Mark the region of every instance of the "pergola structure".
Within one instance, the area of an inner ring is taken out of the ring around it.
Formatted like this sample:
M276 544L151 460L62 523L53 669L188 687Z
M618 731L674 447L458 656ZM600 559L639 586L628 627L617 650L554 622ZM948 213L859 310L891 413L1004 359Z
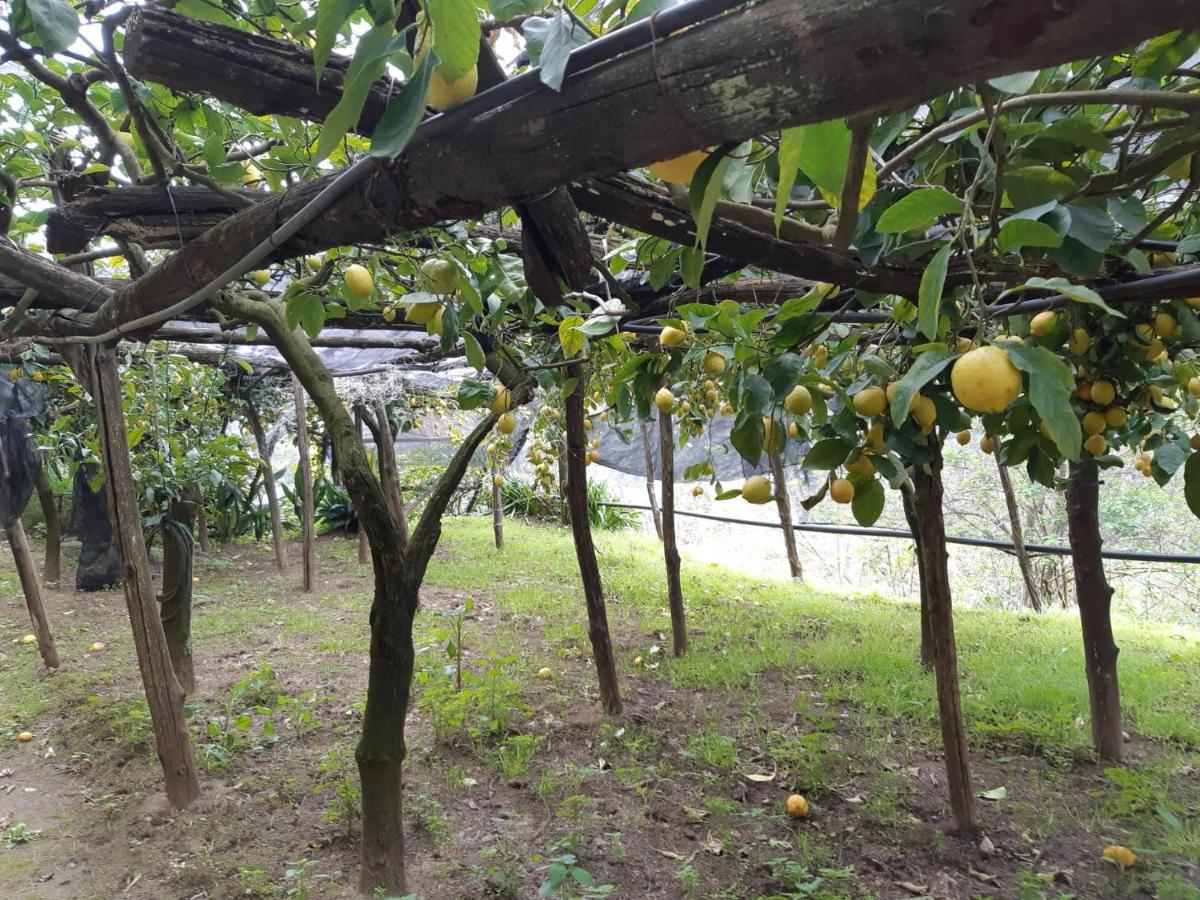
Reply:
M338 399L314 346L414 350L424 362L472 351L467 341L440 341L423 325L402 325L374 309L350 309L337 324L357 331L305 337L286 316L287 291L248 288L242 278L254 269L337 247L427 243L423 230L466 220L465 235L503 243L520 254L525 283L548 317L580 297L608 298L616 330L654 335L682 303L728 301L776 315L784 302L823 282L839 286L807 307L807 343L839 322L891 328L893 312L874 303L880 294L923 304L928 261L862 254L852 240L870 123L959 86L1109 53L1170 31L1200 27L1200 7L1192 0L1134 4L1125 0L955 0L932 7L924 0L691 0L626 25L570 53L560 86L549 87L535 69L508 79L484 32L478 39L479 94L422 122L399 154L369 155L278 191L222 187L182 162L126 182L78 177L59 192L45 225L46 249L61 261L0 240L0 299L10 351L36 341L61 354L94 398L137 651L171 801L181 807L197 797L199 784L182 714L182 692L159 621L130 470L114 347L122 340L273 345L323 417L368 539L376 577L369 695L358 759L364 795L363 888L404 889L400 805L403 717L412 671L411 623L424 569L437 542L442 512L474 452L509 408L501 401L468 436L410 529L392 460L373 473L363 449L360 426ZM128 84L128 77L224 102L252 113L321 122L333 116L348 84L365 97L350 132L375 134L402 84L386 76L367 86L353 83L354 62L333 56L316 79L314 53L293 40L186 17L149 4L122 10L103 23L108 39L120 28L124 46L95 77ZM728 148L770 132L837 118L851 122L851 159L840 199L792 200L779 209L714 196L699 203L683 189L629 173L636 168L706 148ZM932 662L936 670L952 806L963 829L976 825L960 706L937 453L912 478ZM621 705L595 555L586 523L585 368L579 354L564 354L567 492L604 707L616 715ZM982 88L989 105L976 117L953 117L879 156L873 177L902 191L913 187L895 174L924 149L1011 111L1108 103L1196 122L1200 92L1115 88L1036 93L1005 100ZM1056 281L1030 299L1005 294L1038 273L1010 256L964 257L943 264L945 290L973 287L987 319L1062 307L1079 298ZM615 228L686 247L704 244L690 280L614 277L604 263ZM93 128L104 159L138 160L88 101L88 76L63 78L6 35L0 46ZM1100 304L1179 297L1200 288L1200 264L1147 273L1115 267L1093 281ZM1178 161L1200 158L1200 134L1129 158L1077 188L1080 199L1104 199ZM473 321L460 327L515 404L529 400L537 382L512 346L529 336L492 332ZM676 653L687 647L673 530L665 535ZM93 277L85 268L114 245L132 261L129 280ZM1148 231L1132 235L1131 246L1170 251ZM501 207L514 209L520 223L478 221ZM398 33L413 21L418 3L398 4ZM1116 659L1110 633L1088 634L1084 638ZM816 223L805 213L833 207L841 214ZM668 415L660 435L664 454L674 444ZM1089 497L1076 492L1072 500L1086 518ZM1094 708L1095 721L1113 722L1114 711ZM543 322L532 331L542 339L557 330ZM1098 524L1079 543L1092 539L1098 559ZM1100 753L1120 753L1098 737ZM866 327L861 344L880 336Z

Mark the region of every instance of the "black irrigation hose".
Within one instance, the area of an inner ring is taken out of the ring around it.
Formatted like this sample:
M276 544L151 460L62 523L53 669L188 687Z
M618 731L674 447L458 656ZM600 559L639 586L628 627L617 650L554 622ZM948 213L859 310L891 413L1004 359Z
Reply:
M913 540L911 532L905 530L817 523L792 523L793 531ZM1194 564L1200 563L1200 555L1167 554L1136 551L1102 550L1101 557L1108 559L1148 562ZM782 529L781 523L728 518L705 514L675 510L678 515L731 524ZM982 538L946 536L947 543L984 547L1001 550L1010 553L1015 552L1015 547L1009 542ZM1070 548L1056 545L1028 543L1024 547L1030 554L1069 556L1071 552ZM605 507L650 511L649 506L601 501L600 506Z

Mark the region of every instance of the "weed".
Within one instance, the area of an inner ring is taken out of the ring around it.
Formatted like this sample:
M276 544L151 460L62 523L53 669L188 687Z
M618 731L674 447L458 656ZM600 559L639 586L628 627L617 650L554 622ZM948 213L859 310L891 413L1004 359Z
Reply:
M567 853L549 861L546 865L540 866L539 870L545 872L545 878L538 890L539 896L569 896L592 897L608 896L615 891L615 886L611 884L597 885L592 875L579 864L575 854Z
M542 737L537 735L511 735L504 738L497 747L495 753L501 773L507 779L517 778L525 773L542 744Z
M494 847L486 848L480 851L480 856L485 862L479 865L473 864L469 869L471 882L474 889L472 893L487 897L514 898L519 896L521 885L520 871L525 856L514 844L503 842Z
M23 822L18 822L7 827L0 836L4 843L5 848L10 850L19 845L26 844L41 834L41 830L31 828Z

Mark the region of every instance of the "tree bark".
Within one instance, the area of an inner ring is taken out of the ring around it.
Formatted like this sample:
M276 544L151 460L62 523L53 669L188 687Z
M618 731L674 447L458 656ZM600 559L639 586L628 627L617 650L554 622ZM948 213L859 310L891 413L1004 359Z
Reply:
M494 460L491 468L492 476L492 500L493 526L495 546L497 550L502 550L504 545L503 492L501 483L496 480L500 474L499 466Z
M687 630L681 580L681 562L676 540L674 511L675 507L674 448L672 413L659 411L660 459L660 477L662 493L662 535L669 607L672 627L673 652L676 657L681 656L687 649Z
M1038 613L1043 612L1043 604L1033 570L1030 556L1026 548L1021 521L1020 512L1010 476L1006 466L996 457L996 463L1009 518L1011 539L1025 587L1027 603Z
M196 504L193 500L186 499L171 503L161 529L163 549L162 592L158 597L160 616L168 651L175 674L185 695L194 694L196 690L191 634L193 579L193 528Z
M121 386L113 348L87 347L101 449L106 480L110 515L120 552L122 578L138 661L165 780L166 795L172 806L182 809L199 797L200 789L195 760L183 713L183 692L172 668L151 579L123 415Z
M201 551L206 553L210 550L208 517L205 502L202 494L198 494L195 503L195 533L196 543Z
M271 452L259 412L251 399L247 398L245 404L247 419L252 431L258 452L263 481L271 522L272 540L275 560L278 571L283 572L287 565L281 512L275 476L271 459Z
M933 668L935 659L935 648L929 613L929 598L924 557L921 547L921 531L914 496L914 489L911 479L902 484L900 489L905 517L913 538L919 587L920 648L920 659L923 666Z
M18 515L12 523L3 529L11 550L37 641L38 649L47 668L58 668L60 664L54 637L46 611L42 586L21 519Z
M1112 589L1107 580L1101 555L1102 543L1098 511L1099 479L1097 464L1089 460L1071 464L1066 493L1067 520L1074 572L1074 580L1083 636L1086 675L1088 684L1093 742L1096 751L1103 760L1121 761L1123 752L1123 736L1117 665L1119 650L1115 643L1110 616Z
M360 518L358 524L358 560L360 565L365 564L370 561L369 544L366 530ZM364 417L361 405L354 405L354 425L361 441Z
M567 376L575 380L575 387L565 398L566 461L567 481L563 489L568 509L585 599L589 624L589 636L595 661L602 706L609 715L620 715L622 707L614 652L608 627L606 607L600 572L591 533L587 496L586 453L586 431L583 425L586 390L586 379L582 365L576 362L567 367Z
M374 404L374 416L377 422L377 447L381 478L386 495L399 525L401 539L407 543L409 536L406 511L395 449L395 437L383 400L376 400Z
M771 470L775 483L775 498L782 529L791 577L798 580L804 577L799 557L794 529L791 502L782 455L779 451L767 454Z
M43 571L43 580L48 583L59 583L61 576L61 523L57 501L50 482L45 462L38 469L36 487L46 526L46 535Z
M652 447L650 441L649 429L645 420L639 418L638 422L641 434L645 464L645 475L646 487L651 514L656 533L660 541L664 540L664 530L659 508L657 492L655 485L655 468Z
M302 588L305 593L310 593L315 589L316 575L315 550L315 535L312 462L309 439L304 391L298 378L293 373L292 382L296 416L296 434L301 482L302 528L302 553L303 571Z
M920 551L924 560L926 583L929 600L929 616L935 651L934 665L947 777L952 809L959 831L971 832L977 829L974 793L970 777L967 739L961 704L943 512L942 458L940 444L931 441L932 458L927 470L917 465L912 472Z

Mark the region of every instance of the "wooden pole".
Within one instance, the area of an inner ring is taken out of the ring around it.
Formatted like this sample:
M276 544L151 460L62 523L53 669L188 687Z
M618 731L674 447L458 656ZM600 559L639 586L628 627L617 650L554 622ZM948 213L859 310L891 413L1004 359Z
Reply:
M46 612L42 585L20 516L4 529L14 560L37 641L39 651L47 668L59 668L60 662L53 633Z
M947 779L953 813L959 830L969 832L977 828L974 792L971 781L966 733L961 704L944 523L941 446L934 439L929 445L934 454L927 468L916 466L912 472L920 551L925 563L926 586L929 599L929 617L935 653L934 664Z
M248 397L245 401L246 416L256 443L271 522L272 541L277 570L283 572L287 566L282 519L275 476L271 458L271 453L259 411L253 402Z
M47 583L58 583L61 577L61 522L57 501L50 482L46 465L44 461L38 468L36 487L46 526L46 536L43 572L43 580Z
M368 563L370 559L369 542L366 530L360 517L358 523L358 560L360 565ZM354 424L359 440L362 441L363 413L361 405L354 405Z
M192 533L196 517L196 503L191 498L170 503L167 516L163 520L161 528L163 551L162 578L162 592L158 598L161 619L168 650L174 671L185 695L195 693L195 678L191 636L194 543Z
M565 464L568 479L563 487L571 524L589 621L589 635L596 667L602 705L609 715L620 715L622 707L614 653L609 630L601 577L591 533L587 499L586 455L586 431L583 425L586 385L582 364L574 362L567 369L568 377L575 380L575 387L565 398L566 435Z
M929 598L924 557L921 548L921 530L919 526L914 496L914 489L911 479L902 484L900 489L904 513L913 539L919 587L920 647L920 658L922 665L928 669L933 667L935 655L933 636L930 625L929 608Z
M492 504L494 537L496 549L502 550L504 545L504 528L503 505L502 477L497 463L494 459L491 467L492 479Z
M777 508L782 528L791 577L798 580L803 578L802 566L799 557L793 524L793 515L782 454L778 452L767 453L774 482L774 490Z
M1038 613L1043 612L1043 604L1033 571L1031 558L1026 548L1021 521L1020 513L1010 475L1006 466L994 454L1009 519L1011 540L1025 587L1027 603Z
M184 694L171 665L150 572L123 414L121 386L114 349L88 347L89 363L111 520L120 553L122 578L138 661L164 775L166 794L172 806L182 809L199 797L200 790L196 764L183 713Z
M641 435L644 454L646 487L652 518L656 533L660 541L664 540L664 534L655 485L655 468L648 425L646 421L639 417L638 422Z
M1088 685L1093 740L1096 751L1103 760L1121 761L1123 753L1123 739L1117 663L1119 652L1112 631L1110 613L1112 589L1107 580L1101 555L1102 544L1098 508L1099 481L1098 468L1093 460L1071 464L1066 492L1066 506L1076 592L1083 635L1085 668Z
M293 373L292 382L296 416L296 434L301 480L303 577L303 591L308 594L314 590L316 578L315 559L315 537L312 460L311 460L304 391L298 378Z
M675 488L673 423L671 413L659 411L659 422L660 478L662 491L661 510L661 534L664 550L668 599L672 628L673 650L675 656L680 656L687 650L687 631L681 581L681 562L675 534L674 493Z

